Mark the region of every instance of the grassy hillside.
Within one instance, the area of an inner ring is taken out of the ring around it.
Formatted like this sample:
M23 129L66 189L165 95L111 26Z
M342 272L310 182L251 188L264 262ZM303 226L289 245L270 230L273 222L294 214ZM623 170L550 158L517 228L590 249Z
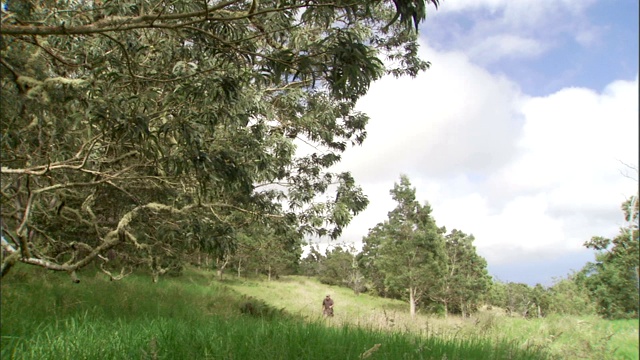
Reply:
M550 348L520 341L510 342L477 333L467 333L464 326L470 320L436 319L421 318L414 323L406 322L404 304L363 295L356 296L346 289L328 287L306 278L292 277L275 282L243 281L216 281L212 273L193 270L178 278L165 277L157 284L152 284L149 277L132 275L119 282L109 282L100 274L82 273L82 284L72 284L66 275L18 267L1 283L1 359L293 359L548 359ZM321 299L328 292L336 299L336 316L331 319L319 319ZM628 324L621 324L620 332L629 330ZM501 327L497 322L488 328ZM637 324L635 328L637 350Z
M273 282L230 279L225 283L240 293L263 300L277 308L283 308L311 320L321 319L321 302L326 294L330 294L335 302L335 317L327 320L327 324L336 326L355 325L369 329L391 331L437 337L452 340L482 338L496 342L511 341L517 344L520 349L540 349L559 359L639 359L638 320L625 320L609 321L593 316L580 317L552 316L540 319L525 319L506 316L503 310L497 309L488 310L484 309L468 318L453 316L446 318L418 314L417 319L411 319L408 313L408 304L396 300L384 299L363 294L356 296L350 289L322 284L315 279L299 276L289 276Z

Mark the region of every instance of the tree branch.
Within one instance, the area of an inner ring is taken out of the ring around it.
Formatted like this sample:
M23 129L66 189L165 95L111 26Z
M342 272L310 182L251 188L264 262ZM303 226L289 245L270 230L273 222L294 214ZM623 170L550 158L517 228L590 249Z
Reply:
M34 175L38 176L46 174L49 171L59 169L65 169L80 170L85 166L92 149L97 142L100 136L96 136L89 142L82 145L79 151L75 154L73 158L51 164L34 166L29 168L19 169L13 169L6 167L1 167L0 170L2 173L9 174ZM80 160L81 155L87 145L89 145L86 155ZM138 153L133 151L122 156L130 156ZM81 161L80 165L71 165L71 163L75 161Z
M240 11L241 15L229 17L215 17L207 16L208 12L219 11L238 2L239 0L225 2L201 11L180 14L131 16L127 17L109 17L87 25L72 26L68 27L63 24L59 26L15 25L0 25L0 34L17 36L24 35L37 35L41 36L58 35L86 35L110 32L121 32L135 29L152 28L160 28L175 29L194 24L207 21L214 21L225 22L246 19L254 16L289 10L318 7L334 7L343 8L355 4L337 4L333 3L321 4L304 4L265 9L250 14L245 11ZM196 20L172 23L169 21L187 20L192 18L201 18Z
M134 29L160 27L155 24L156 21L167 21L187 19L195 17L203 17L202 21L206 20L205 16L210 12L221 10L231 5L235 4L240 0L231 0L212 6L205 10L193 12L162 15L148 15L121 17L109 17L87 25L72 26L68 27L63 24L59 26L10 25L0 25L0 34L7 35L75 35L92 34L116 31L124 31Z

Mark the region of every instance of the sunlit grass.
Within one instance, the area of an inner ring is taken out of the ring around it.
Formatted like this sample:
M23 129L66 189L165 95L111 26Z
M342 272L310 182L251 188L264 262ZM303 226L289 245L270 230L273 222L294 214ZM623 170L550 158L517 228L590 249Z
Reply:
M327 322L308 319L304 321L299 308L290 311L270 306L256 299L241 295L215 280L212 273L190 269L185 276L177 278L163 278L159 284L152 284L149 277L133 275L120 282L109 282L102 275L84 271L81 284L72 284L65 274L46 272L18 267L12 276L2 282L1 359L357 359L368 352L371 359L510 358L519 359L539 359L545 357L537 351L521 351L503 342L496 343L474 338L452 341L436 337L424 337L410 333L395 333L354 326L327 326ZM308 290L301 284L283 282L291 292ZM274 287L268 283L255 283L249 287Z
M278 281L266 282L255 280L228 279L227 284L238 292L262 299L274 306L293 310L298 314L310 319L317 319L321 317L321 301L328 292L335 301L335 318L325 320L328 324L341 326L347 324L351 324L370 329L405 332L427 336L435 336L447 339L486 339L497 342L504 341L512 341L521 349L537 349L546 352L559 359L639 359L638 320L627 320L609 321L593 316L563 316L553 315L539 319L526 319L508 316L501 309L483 310L467 318L452 316L445 318L431 315L419 314L413 320L408 313L408 305L400 301L375 297L364 294L356 295L350 289L322 284L315 279L301 276L289 276Z
M347 288L326 286L313 279L302 277L285 277L273 282L235 280L217 281L211 272L189 269L183 277L165 277L156 285L146 276L133 275L119 282L109 282L100 274L82 273L82 284L72 284L67 276L49 272L35 272L20 268L2 284L1 359L322 359L358 359L369 351L370 359L510 359L633 358L634 343L637 355L637 322L607 322L598 318L526 320L506 317L498 311L480 313L471 318L450 317L446 319L421 315L414 319L408 317L406 304L400 301L355 294ZM328 292L336 301L336 317L328 319L321 318L321 300ZM635 333L635 343L629 340Z

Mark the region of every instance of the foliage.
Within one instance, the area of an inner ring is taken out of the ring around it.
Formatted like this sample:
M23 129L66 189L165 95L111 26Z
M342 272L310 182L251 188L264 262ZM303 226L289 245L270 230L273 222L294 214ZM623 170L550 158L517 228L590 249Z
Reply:
M117 279L139 266L147 266L157 276L179 268L186 258L203 251L222 263L237 243L236 231L250 224L262 224L270 228L336 238L352 217L364 209L368 201L350 174L328 172L348 146L360 144L365 138L368 117L354 108L371 83L385 74L414 76L430 65L417 57L417 29L430 4L439 5L437 0L300 1L296 0L239 0L203 2L180 0L166 4L162 0L90 2L60 0L39 2L9 1L2 10L0 53L0 137L3 277L17 261L71 274L77 282L76 271L98 258L110 279ZM130 268L114 276L115 262ZM297 145L304 146L311 151L297 151Z
M431 298L444 305L444 311L445 315L449 312L462 314L463 316L476 311L489 288L491 281L487 271L487 263L485 259L478 255L473 244L474 239L473 235L468 235L461 231L455 229L445 236L445 248L444 269L438 290L434 292Z
M388 220L376 225L363 240L364 245L362 253L358 255L358 261L367 280L378 295L408 299L412 315L419 304L424 308L440 309L445 316L449 313L459 313L466 315L477 310L491 282L486 269L487 261L478 255L473 245L474 237L456 229L444 236L446 229L437 227L428 204L421 205L416 201L415 190L406 176L401 176L400 183L396 183L390 192L397 205L395 209L388 214ZM408 288L408 298L405 292Z
M596 262L587 264L579 273L576 278L577 282L588 290L591 296L597 304L598 313L609 318L637 318L639 313L640 271L640 260L638 224L638 197L634 196L623 203L622 208L627 226L620 229L620 233L613 240L602 237L594 237L589 241L585 243L586 247L599 251L596 255Z
M309 252L300 262L299 273L306 276L319 276L321 269L321 263L324 257L315 246L311 245Z
M504 283L495 280L491 287L489 297L492 306L497 306L504 309L510 314L515 314L524 317L532 316L536 313L538 304L535 301L536 295L533 289L529 286L527 284L510 282Z
M416 307L424 295L429 298L431 289L440 288L444 269L445 245L442 235L444 230L437 227L431 215L431 207L427 204L421 206L415 198L415 188L412 188L408 177L403 175L399 183L395 183L390 193L397 204L396 208L388 213L388 220L376 225L363 240L363 254L360 259L361 264L366 268L375 268L368 273L380 273L382 282L378 285L383 285L387 293L401 294L407 291L411 314L415 315Z
M277 309L271 306L265 302L261 300L250 297L245 297L244 301L240 308L240 312L245 315L254 317L263 318L271 320L281 319L286 317L287 315L284 311L284 309Z
M357 294L364 290L364 278L359 269L354 252L354 248L344 250L341 246L337 246L327 250L325 256L321 258L320 268L318 278L323 284L345 286L351 288Z
M346 285L347 280L353 261L354 256L350 252L346 251L340 246L334 247L326 250L325 255L322 259L318 276L318 278L322 283L330 285Z
M229 256L228 260L239 276L243 273L253 272L267 275L269 280L274 277L294 272L297 268L302 251L301 246L302 238L300 234L294 229L279 232L269 226L259 225L251 225L238 232L237 247L233 253Z
M540 283L532 287L523 283L504 282L496 281L492 283L486 298L488 304L503 309L509 314L526 318L539 317L544 317L552 315L592 315L596 313L594 304L587 289L576 282L577 274L573 274L565 278L557 279L551 287L543 287Z
M572 274L565 279L561 279L555 282L548 290L548 300L544 312L571 315L585 315L596 314L595 304L593 302L588 291L585 287L581 287L576 280L576 274Z

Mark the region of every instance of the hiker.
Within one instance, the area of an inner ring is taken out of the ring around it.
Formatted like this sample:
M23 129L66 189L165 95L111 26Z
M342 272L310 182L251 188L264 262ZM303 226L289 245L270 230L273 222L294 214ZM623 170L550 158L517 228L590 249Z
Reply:
M322 303L323 311L323 315L333 317L333 308L334 302L331 298L330 295L326 295L326 297L323 301Z

